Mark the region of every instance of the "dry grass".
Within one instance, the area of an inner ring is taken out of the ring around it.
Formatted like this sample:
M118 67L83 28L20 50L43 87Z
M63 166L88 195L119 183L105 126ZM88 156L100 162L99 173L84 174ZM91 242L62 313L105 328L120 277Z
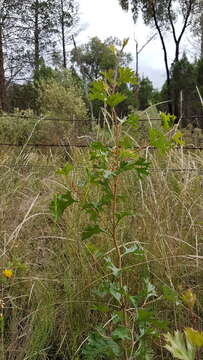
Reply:
M92 289L97 286L99 280L103 275L103 270L89 253L85 242L81 242L80 237L81 231L87 222L84 214L79 212L77 204L67 211L60 222L55 224L50 214L48 207L53 194L64 190L68 184L76 184L84 178L83 166L87 164L88 150L74 151L67 155L77 167L68 181L55 174L55 170L65 162L64 157L56 153L43 154L38 152L22 153L19 158L15 151L0 152L0 232L1 240L0 244L1 270L11 267L15 275L10 279L1 279L1 293L0 297L4 304L4 325L1 331L1 346L2 360L55 359L73 359L73 354L87 335L90 328L99 321L97 314L91 311L91 304L96 299ZM154 153L145 154L151 161L151 175L141 183L131 174L123 177L119 186L128 199L121 205L123 209L134 208L137 216L128 219L120 229L121 244L128 242L139 242L145 249L145 263L140 265L133 260L127 265L132 268L127 278L129 287L135 294L139 289L140 274L148 269L151 279L156 285L161 295L162 285L166 284L174 288L180 293L188 287L193 288L198 297L199 304L197 308L198 315L202 315L203 286L203 244L203 155L199 152L191 152L171 151L166 157L160 158ZM190 315L181 313L171 305L161 302L156 304L158 316L170 319L172 327L181 327L190 322ZM95 244L102 244L103 251L113 251L105 239L93 240Z

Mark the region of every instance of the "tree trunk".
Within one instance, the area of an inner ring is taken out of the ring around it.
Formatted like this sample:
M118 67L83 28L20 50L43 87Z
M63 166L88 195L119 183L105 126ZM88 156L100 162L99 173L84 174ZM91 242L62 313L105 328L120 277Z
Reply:
M4 63L4 59L3 42L3 33L2 26L0 26L0 110L5 111L6 111L6 87L5 80Z
M167 88L168 106L168 111L171 115L172 114L172 110L171 95L171 83L170 72L168 63L168 59L166 47L164 40L164 38L162 34L161 29L158 23L154 6L152 3L153 17L154 21L156 29L157 29L162 45L164 54L164 60L166 72L167 82Z
M39 0L35 0L35 12L34 35L34 71L34 78L36 79L38 75L39 69L40 57L39 40Z
M66 53L65 35L65 31L64 16L64 8L63 4L64 6L63 0L61 0L61 29L62 41L63 57L63 67L66 69L67 68Z
M39 76L40 56L39 36L39 0L35 0L35 4L34 23L34 78L33 76L35 88L34 105L34 110L37 115L39 115L40 111L39 110L38 97L39 99L39 85L38 80Z
M202 60L203 58L203 13L202 13L200 21L201 23L201 55L200 56ZM201 6L202 12L203 10L203 1Z

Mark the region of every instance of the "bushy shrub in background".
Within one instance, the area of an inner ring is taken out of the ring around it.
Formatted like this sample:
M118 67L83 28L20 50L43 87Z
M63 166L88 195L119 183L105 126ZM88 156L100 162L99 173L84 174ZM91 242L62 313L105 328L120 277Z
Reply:
M39 78L36 90L37 93L39 114L35 116L34 109L28 109L24 110L14 109L12 114L2 114L0 124L0 142L5 143L21 145L27 142L31 143L54 144L67 142L67 138L77 136L82 130L86 131L86 126L88 123L88 118L87 109L82 97L82 88L80 84L70 71L53 71L46 73L46 75ZM47 118L51 118L51 121L47 121Z
M0 120L0 142L5 143L21 145L25 144L29 138L33 142L41 140L40 133L40 125L35 118L32 110L21 111L17 108L14 113L9 115L3 114Z
M68 120L87 120L87 110L84 102L82 98L82 89L73 77L70 71L66 71L62 72L56 72L54 77L47 80L40 80L39 100L41 112L48 115L48 116L61 117Z

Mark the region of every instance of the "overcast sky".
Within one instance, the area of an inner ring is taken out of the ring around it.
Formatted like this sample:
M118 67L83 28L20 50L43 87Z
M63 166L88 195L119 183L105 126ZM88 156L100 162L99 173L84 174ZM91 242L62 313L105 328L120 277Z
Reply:
M153 32L151 28L144 25L141 19L134 25L131 14L123 11L119 5L118 0L79 0L80 8L80 20L86 30L83 30L77 38L78 44L86 43L91 37L96 36L103 40L110 36L118 37L119 39L130 38L128 46L126 47L126 51L131 52L134 56L136 46L134 38L138 41L139 47L140 49L151 36ZM160 88L165 80L165 73L163 53L159 38L157 38L148 44L139 55L139 73L149 77L152 81L155 88ZM170 41L170 36L167 39L167 44L172 56L173 53L173 48L172 41ZM135 68L135 63L131 65Z

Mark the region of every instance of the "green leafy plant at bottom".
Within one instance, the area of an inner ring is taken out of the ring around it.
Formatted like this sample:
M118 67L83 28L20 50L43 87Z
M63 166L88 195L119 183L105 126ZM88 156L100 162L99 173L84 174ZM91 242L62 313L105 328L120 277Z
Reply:
M165 348L172 354L174 358L181 360L195 360L196 358L197 349L203 346L203 332L199 332L191 328L186 328L183 333L179 331L176 331L173 335L169 333L168 332L165 336L166 343Z

